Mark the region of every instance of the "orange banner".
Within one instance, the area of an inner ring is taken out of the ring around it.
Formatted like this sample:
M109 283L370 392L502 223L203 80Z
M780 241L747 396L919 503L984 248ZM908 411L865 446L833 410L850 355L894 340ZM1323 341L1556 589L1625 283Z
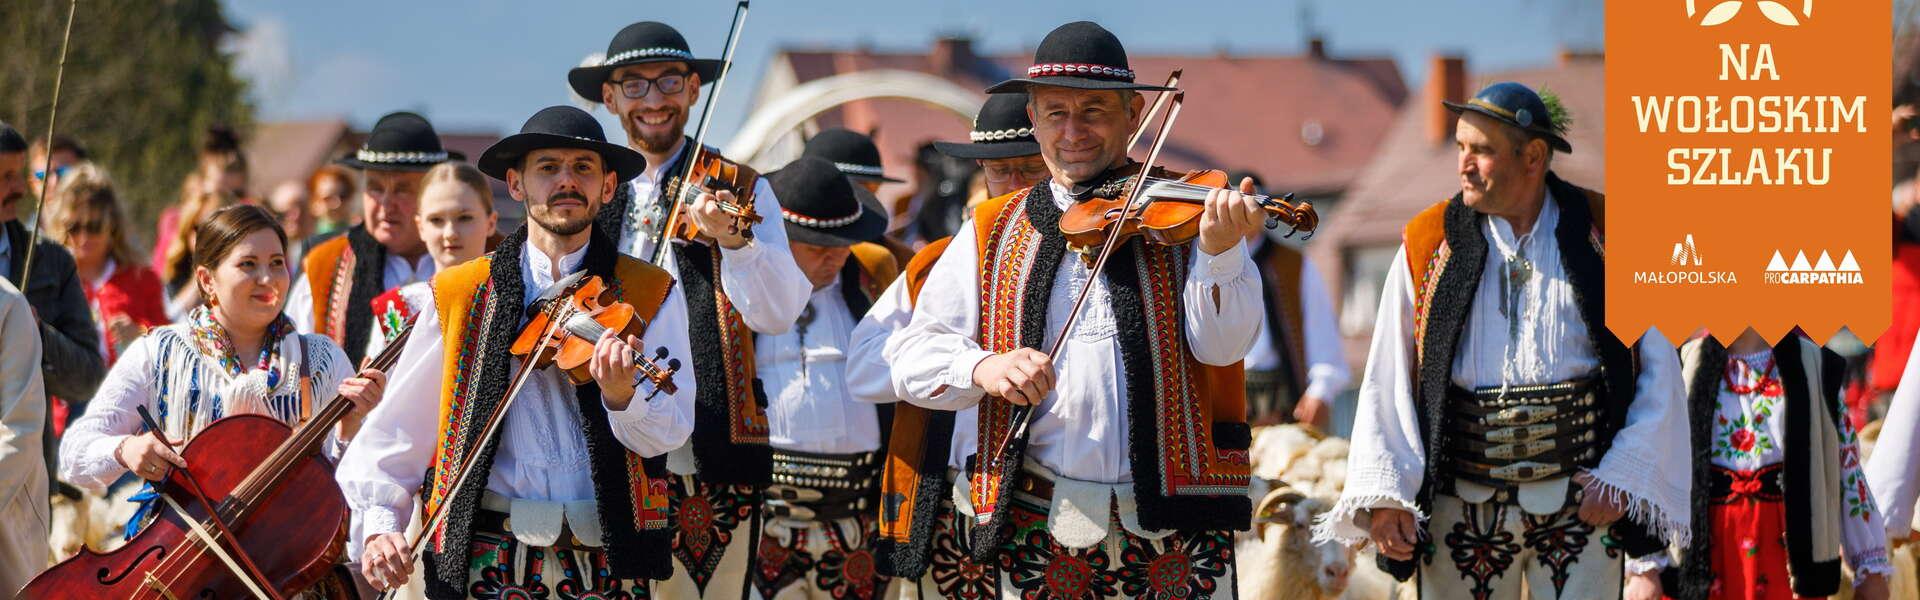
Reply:
M1665 0L1608 2L1606 8L1607 326L1623 339L1634 339L1654 325L1677 343L1702 326L1728 340L1748 326L1775 340L1798 324L1821 343L1844 325L1870 344L1890 321L1891 6L1888 0Z

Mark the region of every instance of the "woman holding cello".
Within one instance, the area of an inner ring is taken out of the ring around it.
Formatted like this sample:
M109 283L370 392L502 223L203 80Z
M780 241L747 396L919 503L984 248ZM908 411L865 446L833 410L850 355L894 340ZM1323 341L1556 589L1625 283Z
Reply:
M179 449L213 422L232 415L259 414L295 427L313 416L336 390L354 405L321 447L326 457L337 457L363 417L379 400L386 377L370 368L356 375L344 353L325 336L297 334L282 312L290 279L284 234L274 218L261 207L242 205L222 209L197 228L191 281L208 300L181 323L155 328L126 348L82 416L63 438L58 472L64 480L98 492L128 472L149 482L138 498L145 504L126 528L130 539L164 507L153 486L188 464ZM149 430L139 413L144 407L159 424L161 431Z

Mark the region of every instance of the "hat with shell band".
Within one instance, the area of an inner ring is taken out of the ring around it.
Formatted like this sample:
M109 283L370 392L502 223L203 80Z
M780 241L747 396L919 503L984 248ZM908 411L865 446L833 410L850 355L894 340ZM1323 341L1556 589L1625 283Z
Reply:
M1124 47L1114 34L1092 21L1077 21L1060 26L1048 34L1036 49L1033 64L1026 71L1026 77L1007 80L987 89L987 93L1026 92L1030 86L1051 86L1095 90L1172 91L1168 87L1135 83L1135 72L1130 68Z
M1040 154L1040 148L1033 134L1033 126L1025 108L1029 95L1022 93L991 94L978 112L969 135L970 143L936 141L932 144L939 152L955 158L983 160L1015 158Z
M597 103L602 99L601 87L617 68L629 65L664 62L684 62L703 84L713 83L724 67L721 60L694 58L685 39L674 27L658 22L646 21L632 24L619 31L608 44L604 59L597 65L577 67L568 71L569 86L581 97Z
M361 170L414 171L425 171L442 162L466 159L462 154L446 151L430 122L419 114L404 111L387 114L378 120L359 149L336 160L338 164Z

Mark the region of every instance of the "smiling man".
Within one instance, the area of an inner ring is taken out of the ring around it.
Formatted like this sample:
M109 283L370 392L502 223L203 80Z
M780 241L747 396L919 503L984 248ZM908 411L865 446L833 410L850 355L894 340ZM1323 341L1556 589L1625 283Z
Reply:
M436 269L418 232L415 216L420 188L426 171L453 156L444 149L430 122L418 114L397 111L378 120L362 149L335 162L364 171L363 222L347 230L345 234L312 246L303 261L302 276L292 289L286 311L301 332L325 334L339 343L356 365L361 362L368 347L373 299L386 291L431 277Z
M578 95L598 101L623 124L628 146L645 157L650 167L623 185L601 211L596 225L618 241L621 251L649 261L661 243L670 246L660 265L676 276L688 297L693 379L699 384L694 432L690 444L671 453L672 501L681 535L676 538L677 572L656 597L739 599L749 568L751 534L760 520L757 488L768 484L772 467L765 393L756 374L754 334L781 334L791 329L812 295L812 286L791 253L778 199L764 177L755 184L751 208L762 220L748 229L720 209L737 198L729 191L688 195L682 214L704 233L692 242L663 240L663 228L686 165L692 140L683 133L693 107L700 101L702 86L713 82L723 68L718 60L695 58L683 36L668 24L642 21L623 28L610 40L602 63L570 70L567 80Z
M663 454L683 443L691 429L692 382L677 376L678 391L659 391L639 376L634 349L665 348L671 357L687 357L686 302L664 270L618 254L611 239L593 226L595 212L617 184L646 166L639 153L605 142L599 123L579 108L559 106L537 112L518 133L492 145L478 160L479 170L506 183L513 199L526 204L527 222L489 254L437 273L431 287L433 310L422 312L393 369L387 395L409 401L382 403L370 412L335 473L353 513L349 547L369 582L384 590L404 584L415 565L404 533L417 499L450 512L424 566L428 598L585 597L647 597L645 579L664 579L670 571ZM522 365L505 351L521 333L528 306L572 275L583 272L603 278L642 317L645 329L639 338L602 332L588 367L593 379L577 387L556 367L541 368L526 380L492 443L478 441L492 411L508 399L508 380ZM463 460L478 460L473 481L454 483Z

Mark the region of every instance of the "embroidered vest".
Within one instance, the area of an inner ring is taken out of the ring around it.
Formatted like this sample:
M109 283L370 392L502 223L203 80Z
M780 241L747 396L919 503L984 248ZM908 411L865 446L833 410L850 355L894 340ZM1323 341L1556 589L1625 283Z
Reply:
M924 574L930 553L933 528L943 501L950 494L951 484L947 471L955 413L950 411L936 411L905 402L895 403L881 479L879 537L874 548L882 572L897 577L917 578ZM910 259L901 273L910 301L915 303L928 274L953 238L947 236L928 244Z
M386 290L384 279L385 249L361 226L354 226L342 234L313 247L303 259L303 271L312 294L314 332L324 335L338 343L355 365L363 360L371 325L371 313L364 310L374 298Z
M1251 503L1247 496L1250 432L1246 423L1242 365L1213 367L1202 364L1189 352L1184 331L1182 291L1188 276L1191 245L1161 246L1134 240L1115 252L1104 274L1119 330L1124 383L1128 392L1129 442L1140 525L1149 530L1244 530L1250 525ZM1065 242L1058 230L1059 209L1053 204L1048 183L982 203L973 213L979 251L980 347L996 354L1042 344L1046 333L1048 303L1058 266L1065 257ZM974 556L983 560L992 557L1011 534L1002 502L1003 492L1018 488L1025 447L1006 443L1014 429L1014 406L1002 398L986 397L978 404L979 449L970 466L971 500L979 525L974 531Z
M1826 597L1837 593L1841 582L1839 522L1848 517L1840 506L1844 486L1839 455L1839 423L1847 417L1839 399L1846 379L1844 359L1796 332L1772 348L1785 396L1785 406L1779 417L1786 419L1783 472L1787 528L1785 533L1791 589L1796 597ZM1726 348L1712 337L1701 336L1680 347L1683 380L1688 391L1690 435L1694 452L1691 463L1694 492L1692 496L1692 545L1682 550L1678 564L1662 573L1664 587L1678 600L1702 600L1711 596L1713 546L1716 539L1735 540L1738 532L1723 532L1716 538L1710 513L1713 495L1711 451L1715 418L1728 358Z
M721 255L712 245L692 243L676 246L674 254L688 307L693 377L696 384L695 428L690 440L699 480L722 485L766 485L770 480L772 464L766 408L768 400L756 375L753 335L720 285ZM604 205L596 217L596 229L616 236L630 228L626 220L634 199L631 185L619 185L612 201ZM683 152L664 172L684 174L687 153ZM656 189L663 190L677 188L678 175Z
M437 439L424 494L429 514L443 503L452 502L444 530L431 540L435 566L427 572L431 596L463 594L472 519L499 439L481 449L473 445L505 389L488 398L478 388L484 386L483 356L507 353L506 347L488 347L499 337L488 334L500 325L490 321L499 317L516 319L508 327L516 330L523 321L520 296L493 298L492 254L446 270L432 279L436 310L441 320L445 351ZM613 577L664 579L670 576L667 477L664 457L645 458L627 449L613 437L596 385L576 387L598 511L609 568ZM663 270L616 253L611 284L642 318L652 321L675 281ZM459 459L477 452L481 462L457 496L448 495L458 475ZM590 248L588 264L595 259Z

